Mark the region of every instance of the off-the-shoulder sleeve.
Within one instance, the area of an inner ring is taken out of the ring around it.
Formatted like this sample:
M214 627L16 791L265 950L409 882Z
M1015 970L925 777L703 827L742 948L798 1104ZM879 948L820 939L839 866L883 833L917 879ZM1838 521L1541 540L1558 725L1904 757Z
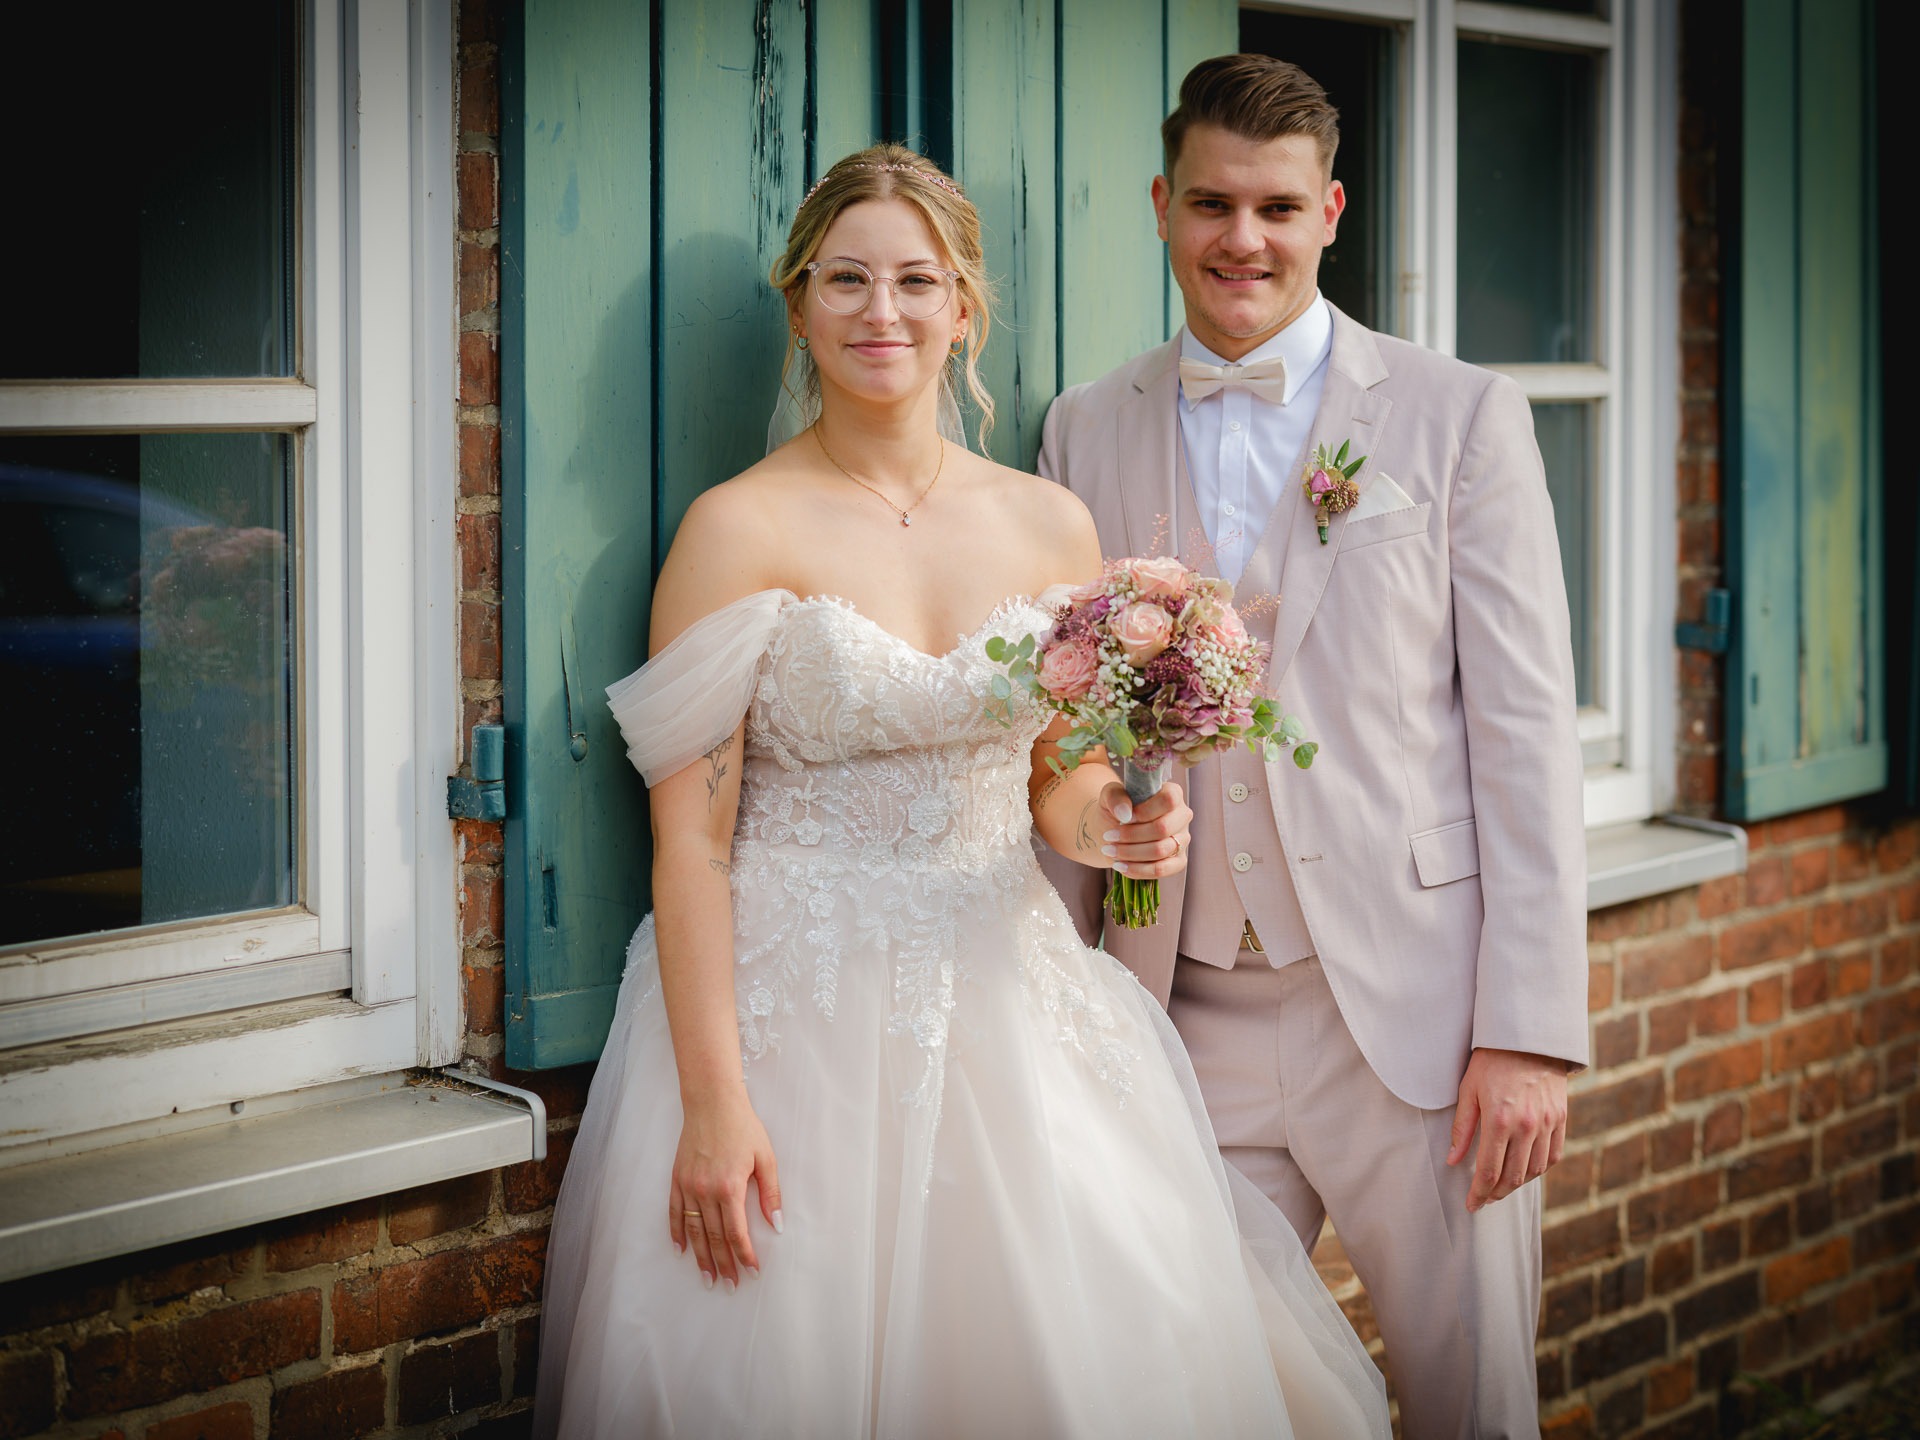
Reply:
M608 702L628 746L628 756L650 787L685 767L732 734L748 707L758 666L781 608L796 597L789 591L776 589L753 593L702 617L641 668L607 688Z

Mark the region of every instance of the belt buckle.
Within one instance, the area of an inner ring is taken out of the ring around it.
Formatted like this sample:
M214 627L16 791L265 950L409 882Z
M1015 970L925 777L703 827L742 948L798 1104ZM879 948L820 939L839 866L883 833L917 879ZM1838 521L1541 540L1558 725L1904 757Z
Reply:
M1242 946L1253 953L1265 955L1265 951L1259 939L1257 932L1248 917L1243 924L1243 933L1241 939Z

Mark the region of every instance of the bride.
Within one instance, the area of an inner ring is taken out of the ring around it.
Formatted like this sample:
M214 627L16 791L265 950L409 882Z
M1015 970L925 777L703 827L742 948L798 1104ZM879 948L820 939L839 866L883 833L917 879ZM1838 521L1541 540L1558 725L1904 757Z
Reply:
M974 364L987 335L989 296L976 211L947 176L911 150L882 145L839 161L801 204L773 281L785 294L810 425L745 473L704 493L686 515L661 575L652 613L654 659L608 694L650 792L657 908L634 935L614 1021L558 1201L548 1259L536 1433L564 1437L1347 1437L1388 1433L1382 1383L1279 1212L1219 1160L1184 1051L1148 995L1117 962L1084 947L1034 859L1033 835L1080 863L1158 877L1182 869L1189 813L1176 785L1134 809L1101 762L1055 777L1051 737L1037 709L1006 726L986 714L986 640L1043 630L1048 586L1095 576L1102 562L1090 516L1066 490L995 464L956 442L955 377L992 419Z

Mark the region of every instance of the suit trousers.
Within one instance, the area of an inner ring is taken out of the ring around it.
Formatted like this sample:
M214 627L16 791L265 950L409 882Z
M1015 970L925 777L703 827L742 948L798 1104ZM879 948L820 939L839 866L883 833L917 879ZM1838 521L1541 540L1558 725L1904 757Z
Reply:
M1541 1290L1541 1186L1535 1182L1472 1215L1465 1208L1472 1177L1472 1152L1456 1167L1445 1164L1455 1109L1421 1110L1396 1097L1378 1078L1354 1041L1315 956L1275 969L1256 953L1243 951L1231 970L1179 958L1168 1009L1192 1059L1222 1153L1278 1205L1310 1250L1329 1216L1375 1310L1407 1440L1539 1436L1534 1342Z

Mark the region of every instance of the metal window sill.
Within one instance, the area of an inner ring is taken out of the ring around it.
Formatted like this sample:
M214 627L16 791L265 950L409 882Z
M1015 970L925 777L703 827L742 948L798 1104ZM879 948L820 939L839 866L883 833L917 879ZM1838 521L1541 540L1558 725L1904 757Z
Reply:
M1588 907L1591 911L1703 883L1747 870L1748 836L1739 826L1681 815L1664 815L1645 821L1597 828L1588 832Z
M544 1156L545 1113L537 1098L518 1091L529 1105L467 1089L466 1075L385 1076L391 1084L371 1092L37 1160L0 1167L0 1282L228 1230Z

